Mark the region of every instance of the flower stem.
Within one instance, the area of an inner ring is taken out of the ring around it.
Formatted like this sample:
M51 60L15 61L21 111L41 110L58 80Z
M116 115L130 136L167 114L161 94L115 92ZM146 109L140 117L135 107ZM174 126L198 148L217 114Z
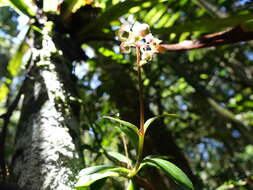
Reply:
M142 67L140 63L140 49L137 45L136 47L137 67L138 78L139 90L139 95L140 113L140 120L139 137L139 142L137 156L137 160L133 171L130 175L132 178L132 176L136 175L139 170L139 167L141 163L143 150L144 140L144 103L143 86L141 74L141 69Z
M138 47L136 47L137 61L137 71L138 75L139 91L139 96L140 112L140 127L139 131L140 135L144 135L144 104L143 87L141 75L141 71L142 67L140 63L140 48Z

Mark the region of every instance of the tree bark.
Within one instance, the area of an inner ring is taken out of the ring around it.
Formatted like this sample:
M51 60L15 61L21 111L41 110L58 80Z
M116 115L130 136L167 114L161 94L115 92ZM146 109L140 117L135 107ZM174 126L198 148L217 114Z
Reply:
M12 168L12 176L14 180L20 187L24 187L31 190L72 190L74 185L79 168L82 168L81 156L78 153L79 140L78 118L73 106L73 100L76 96L74 85L71 76L71 72L60 52L56 50L55 45L51 38L47 35L43 35L40 42L35 42L33 50L33 66L32 73L30 77L30 81L24 93L23 105L16 136L15 147L15 153L13 157ZM39 39L37 36L35 39Z

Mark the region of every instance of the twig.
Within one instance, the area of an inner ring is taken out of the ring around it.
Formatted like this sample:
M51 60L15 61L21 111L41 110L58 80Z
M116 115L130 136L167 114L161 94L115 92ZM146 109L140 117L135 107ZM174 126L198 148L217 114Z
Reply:
M234 27L224 31L206 35L201 38L197 40L186 40L181 42L177 44L161 44L158 49L159 52L170 51L174 51L189 50L203 48L210 47L214 47L226 44L236 43L237 42L248 41L253 39L253 31L244 31L244 30L241 25Z

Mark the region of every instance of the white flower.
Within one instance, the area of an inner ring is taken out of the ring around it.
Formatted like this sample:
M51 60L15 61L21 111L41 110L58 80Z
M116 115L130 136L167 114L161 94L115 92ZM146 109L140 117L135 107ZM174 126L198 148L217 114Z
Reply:
M142 24L138 22L136 22L133 26L132 28L133 34L137 36L144 37L148 34L149 34L150 30L149 32L149 25L144 23Z
M159 52L157 50L157 46L161 43L161 39L160 41L157 37L156 39L151 33L149 34L145 37L145 40L148 45L149 43L149 47L152 51L157 52Z
M122 53L130 53L131 51L131 47L140 48L141 52L141 59L140 61L141 65L146 64L147 62L152 60L152 56L156 53L158 52L158 47L161 42L162 41L157 38L156 38L150 33L149 29L149 25L147 24L137 22L133 25L132 29L129 25L123 24L118 31L117 34L121 42L120 49Z
M150 33L147 35L146 35L144 39L145 39L146 43L151 43L152 42L154 38L152 34Z
M146 50L148 51L144 51L141 56L142 61L143 60L150 61L152 60L152 57L154 53L152 50Z
M157 47L162 41L157 38L153 38L153 39L150 45L156 48L157 48Z
M126 53L127 54L131 52L131 44L127 42L122 42L120 46L120 50L122 53Z
M120 41L124 41L128 40L132 33L131 30L130 26L127 24L123 24L117 32L117 36L119 37Z

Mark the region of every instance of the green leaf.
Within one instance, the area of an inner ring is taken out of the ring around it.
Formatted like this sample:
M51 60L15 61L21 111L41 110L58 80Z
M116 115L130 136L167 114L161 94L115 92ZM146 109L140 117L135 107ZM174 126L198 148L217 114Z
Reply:
M8 71L12 77L15 77L18 73L22 64L23 64L23 61L22 60L24 55L27 51L29 48L29 47L25 41L24 39L23 42L22 42L17 50L9 62L7 68Z
M253 31L253 19L249 19L251 20L248 20L241 24L241 28L242 26L243 31L248 32L249 32Z
M103 118L105 118L109 119L113 121L115 121L121 124L130 128L138 134L138 128L133 124L129 122L123 120L117 119L119 118L115 118L108 116L103 116Z
M81 170L79 174L79 179L75 186L77 189L81 187L87 187L99 180L104 178L116 176L120 176L122 172L123 173L127 173L129 172L128 169L120 167L104 165L99 165L101 166L94 166Z
M192 182L190 180L182 170L172 163L168 161L158 158L150 158L148 157L144 159L142 167L146 165L154 166L162 170L176 183L187 189L191 190L195 190L194 189Z
M196 21L191 21L176 25L166 26L166 24L164 28L157 29L153 29L153 32L161 35L162 34L178 33L189 32L199 31L203 32L207 32L220 31L224 29L224 28L231 27L244 23L249 20L253 18L252 14L250 12L249 14L241 15L234 15L230 17L218 19L200 19Z
M151 123L155 121L155 120L160 118L163 117L168 116L175 117L179 117L175 114L164 114L162 115L153 117L147 120L144 125L144 134L146 132Z
M132 181L134 180L130 180L128 185L127 190L139 190L138 186Z
M118 129L122 131L122 132L126 134L126 136L127 136L134 147L138 147L139 141L139 137L137 133L130 128L126 127L117 127Z
M92 174L94 173L106 171L111 169L115 168L115 166L107 165L97 165L99 166L94 166L83 169L79 172L79 176L82 176Z
M65 0L64 3L65 3L64 8L62 14L61 12L64 21L70 17L72 13L74 13L80 8L85 5L86 2L83 0Z
M35 16L35 11L33 9L32 1L30 0L0 0L0 5L5 6L9 6L13 8L16 12L26 14L24 15L31 16L29 17Z
M0 87L0 102L1 102L6 99L7 95L8 95L9 89L7 85L6 84L2 84Z
M115 121L121 124L122 125L116 126L124 133L125 133L133 144L134 146L138 146L138 140L139 142L138 133L138 128L134 125L129 122L108 116L103 116L103 118L109 119L113 121Z
M90 190L92 189L88 186L89 187L76 187L75 190Z
M117 152L109 151L110 152L105 152L107 155L108 156L115 160L119 162L122 162L126 164L130 164L130 165L132 164L132 160L131 160L124 155Z
M120 2L110 7L104 12L93 21L95 22L93 22L84 28L82 28L78 34L78 36L82 37L83 36L92 35L96 33L96 32L93 31L101 31L101 29L109 25L112 21L117 20L121 16L128 13L131 8L135 7L140 6L145 3L149 2L152 4L159 2L158 0L126 0L121 2Z
M113 177L114 175L114 177L119 176L119 173L115 172L107 171L108 172L100 173L96 173L84 176L81 176L75 186L78 187L82 187L89 186L95 182L101 179L109 177Z

